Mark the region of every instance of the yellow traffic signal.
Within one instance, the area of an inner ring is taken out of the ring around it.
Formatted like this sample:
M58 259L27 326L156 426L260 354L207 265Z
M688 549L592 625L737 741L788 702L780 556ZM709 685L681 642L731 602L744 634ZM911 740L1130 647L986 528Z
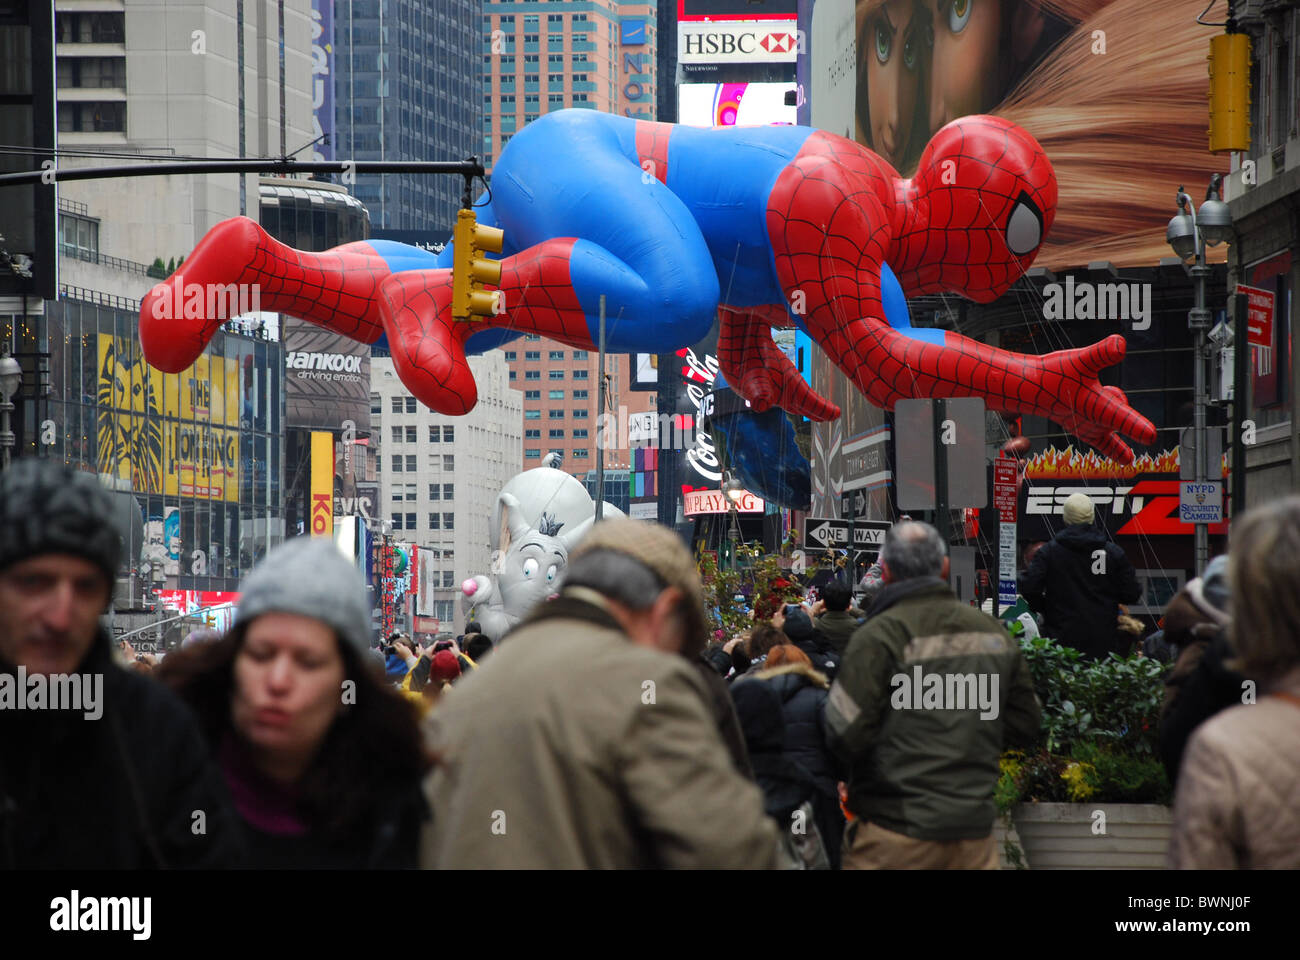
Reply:
M1249 36L1243 33L1216 35L1211 41L1211 50L1208 58L1210 82L1209 103L1209 151L1215 153L1248 150L1250 145L1250 74L1251 52Z
M482 255L488 252L499 253L503 250L504 233L501 229L477 224L473 210L460 209L453 237L453 289L452 314L455 319L468 321L477 316L489 316L504 313L504 305L501 292L483 290L484 285L500 286L501 268L499 261L487 259Z

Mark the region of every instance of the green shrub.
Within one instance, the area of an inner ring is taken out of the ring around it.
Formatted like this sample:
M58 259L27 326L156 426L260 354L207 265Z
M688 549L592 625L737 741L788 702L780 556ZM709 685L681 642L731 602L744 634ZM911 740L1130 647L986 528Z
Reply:
M1019 640L1043 708L1041 735L1032 750L1005 754L996 795L999 809L1006 812L1018 801L1169 803L1172 791L1157 752L1157 720L1164 693L1163 668L1159 662L1135 654L1124 658L1111 653L1104 661L1086 662L1077 651L1042 637Z

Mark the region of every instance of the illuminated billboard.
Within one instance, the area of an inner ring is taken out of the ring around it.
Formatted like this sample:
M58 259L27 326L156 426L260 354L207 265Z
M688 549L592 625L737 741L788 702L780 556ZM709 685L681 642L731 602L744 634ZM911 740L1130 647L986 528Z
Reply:
M785 103L787 92L795 90L795 83L754 82L750 83L683 83L678 86L678 122L687 125L704 127L727 126L749 126L775 124L794 124L796 120L796 107Z
M164 374L147 365L135 341L102 333L98 334L97 439L98 473L131 481L132 489L140 493L217 499L236 503L239 498L239 438L240 388L238 364L223 357L201 355L193 366L179 374Z

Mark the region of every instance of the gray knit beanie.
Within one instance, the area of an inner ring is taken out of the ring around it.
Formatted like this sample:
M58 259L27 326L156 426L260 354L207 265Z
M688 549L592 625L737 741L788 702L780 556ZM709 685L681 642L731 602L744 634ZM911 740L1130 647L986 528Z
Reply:
M360 656L368 651L371 629L365 584L360 572L329 538L296 537L272 549L243 581L235 626L240 627L260 615L272 612L295 614L319 620L329 626Z
M0 475L0 569L30 558L47 554L71 554L92 563L104 572L110 582L115 581L122 563L122 535L114 519L117 508L111 495L92 474L74 470L56 461L35 457L18 459Z

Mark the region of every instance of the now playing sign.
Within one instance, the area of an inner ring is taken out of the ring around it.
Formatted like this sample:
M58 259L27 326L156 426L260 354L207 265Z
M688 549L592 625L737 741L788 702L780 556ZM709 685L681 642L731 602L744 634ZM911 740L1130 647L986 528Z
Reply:
M1217 524L1223 522L1222 498L1222 481L1180 481L1179 521L1186 524Z

